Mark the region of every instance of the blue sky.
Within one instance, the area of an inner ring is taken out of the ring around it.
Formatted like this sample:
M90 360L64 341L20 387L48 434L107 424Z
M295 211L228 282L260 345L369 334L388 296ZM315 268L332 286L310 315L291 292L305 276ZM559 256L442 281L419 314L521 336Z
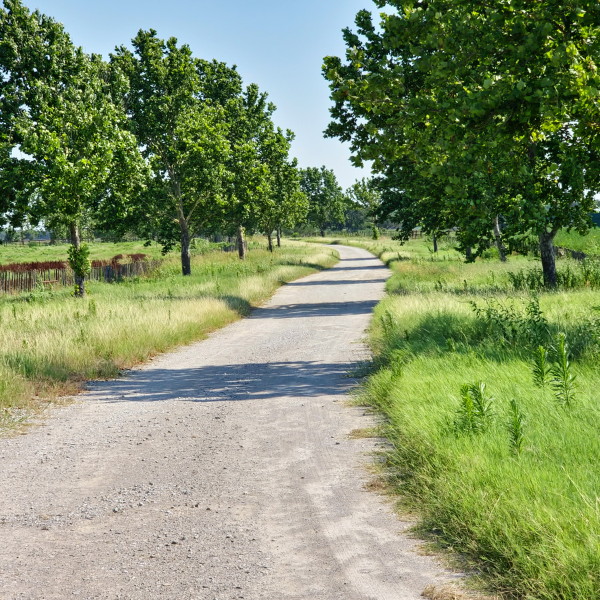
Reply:
M279 127L292 129L297 135L292 151L303 167L325 165L334 170L341 185L346 188L358 178L369 175L368 169L357 169L350 165L348 148L335 139L324 139L322 133L329 121L329 89L321 74L322 58L327 55L344 56L345 49L341 34L342 27L354 26L354 17L360 9L377 10L372 0L196 0L101 0L24 0L29 9L37 9L63 23L76 45L82 46L85 51L99 53L106 57L117 45L128 44L139 29L155 29L162 38L176 36L180 43L188 43L196 56L236 64L246 83L256 83L278 107L274 119Z

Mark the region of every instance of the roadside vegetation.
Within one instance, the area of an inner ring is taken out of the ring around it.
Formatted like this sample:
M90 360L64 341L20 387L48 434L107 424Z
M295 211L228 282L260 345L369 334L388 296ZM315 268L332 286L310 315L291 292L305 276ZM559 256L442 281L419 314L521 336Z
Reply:
M554 599L590 599L600 597L600 514L598 504L600 445L600 411L598 406L600 339L600 283L597 262L557 261L558 291L545 292L540 264L534 257L511 256L505 264L492 255L469 264L452 248L452 240L442 240L438 254L431 253L431 242L416 239L403 245L390 240L362 241L343 239L344 243L361 246L380 256L394 271L387 285L389 294L377 307L369 338L374 354L373 372L360 390L360 399L383 415L381 432L391 443L384 471L401 507L416 511L422 516L421 529L444 546L461 554L473 569L480 584L507 598Z
M89 296L84 299L73 299L71 288L44 289L28 294L0 296L0 425L7 426L58 397L75 393L85 380L116 377L120 371L176 346L201 339L210 332L248 314L252 308L264 302L280 285L320 269L331 267L338 261L337 254L329 248L287 241L285 245L271 253L264 249L253 249L248 252L246 261L240 261L235 253L212 252L192 256L193 276L183 277L177 256L170 257L148 277L128 279L118 283L87 282Z

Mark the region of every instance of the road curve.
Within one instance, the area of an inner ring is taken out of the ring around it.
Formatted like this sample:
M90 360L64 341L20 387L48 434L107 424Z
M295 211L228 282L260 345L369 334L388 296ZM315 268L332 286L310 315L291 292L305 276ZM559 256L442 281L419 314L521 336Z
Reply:
M417 552L417 544L402 532L411 524L398 521L386 499L364 489L369 476L364 468L377 441L348 436L352 430L372 425L371 418L343 401L353 382L347 372L366 355L361 339L390 272L365 250L336 246L342 258L336 267L283 286L266 305L203 341L168 353L115 381L93 383L77 404L55 411L45 424L26 435L0 441L0 599L124 599L417 600L426 586L453 578L433 559Z

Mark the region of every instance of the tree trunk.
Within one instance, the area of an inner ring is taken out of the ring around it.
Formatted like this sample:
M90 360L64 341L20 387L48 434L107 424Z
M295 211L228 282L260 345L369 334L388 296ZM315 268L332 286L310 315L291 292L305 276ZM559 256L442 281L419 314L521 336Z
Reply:
M242 225L239 225L237 231L237 242L239 257L241 260L245 260L246 256L246 252L244 242L244 229Z
M185 277L191 275L190 237L188 223L185 217L183 204L181 198L181 191L179 182L176 182L174 186L175 195L178 201L178 221L180 226L181 236L181 257L182 273Z
M273 252L272 234L270 231L267 235L268 241L268 248L271 253Z
M434 253L437 253L438 251L438 247L437 238L435 234L435 232L432 236L433 244L433 249Z
M180 223L181 231L181 255L182 273L185 277L191 275L191 266L190 243L190 235L186 220L182 220Z
M320 231L321 237L325 237L325 227L323 226L321 226Z
M276 230L277 242L277 246L278 248L281 247L281 228L279 227L278 226Z
M79 250L81 246L80 234L79 229L76 223L72 222L69 227L70 227L71 244L76 248L74 249ZM86 295L85 282L85 277L81 277L75 274L75 284L77 288L76 292L76 296L80 297L84 297Z
M501 236L499 225L499 218L497 214L494 218L494 225L493 230L500 258L502 262L507 262L506 254L506 250L502 241Z
M555 288L557 285L557 278L555 258L553 244L553 240L556 234L556 231L540 233L539 238L540 252L545 285L551 288Z
M467 247L465 250L465 255L468 263L471 259L472 255L472 249L471 247Z

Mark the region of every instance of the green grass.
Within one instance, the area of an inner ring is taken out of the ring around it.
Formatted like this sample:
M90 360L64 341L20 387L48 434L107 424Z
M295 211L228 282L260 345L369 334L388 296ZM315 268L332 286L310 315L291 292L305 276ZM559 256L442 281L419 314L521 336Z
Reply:
M34 242L30 247L27 243L23 245L13 243L0 245L0 265L13 263L67 260L67 252L69 244L58 244L54 245L46 244L39 245ZM154 259L162 259L161 246L155 243L146 247L142 241L135 242L118 242L114 243L98 242L89 242L90 260L104 260L109 259L119 254L145 254ZM192 254L203 254L219 248L224 244L214 244L202 239L197 239L192 241ZM259 237L251 238L249 240L249 248L266 248L266 241ZM176 251L170 251L166 257L175 257L180 254Z
M421 514L421 530L464 557L473 567L478 585L508 598L589 600L600 598L600 420L598 360L600 356L600 293L580 279L575 286L552 293L515 289L510 273L539 268L539 262L513 255L505 265L495 260L479 260L469 265L459 262L450 250L442 260L431 257L425 241L408 242L404 247L387 239L375 242L352 242L379 253L395 272L388 283L389 295L377 306L369 338L374 352L373 372L359 392L363 402L375 407L384 416L382 431L392 444L385 471L401 505ZM571 348L570 371L578 385L569 408L550 384L543 389L534 385L532 360L540 343L549 350L550 360L557 360L557 337L563 331ZM492 413L487 427L479 427L476 407L464 399L463 386L484 382ZM558 271L581 268L570 261L558 260Z
M175 346L200 339L208 333L248 314L252 307L261 304L282 284L320 269L327 268L338 262L337 254L329 248L284 240L284 246L271 254L265 250L249 250L247 261L240 261L235 253L215 252L193 256L191 277L182 277L177 257L166 260L150 277L126 280L120 283L89 282L89 296L84 299L72 298L70 289L44 290L18 296L0 296L0 425L5 424L57 397L74 393L84 380L115 377L119 371Z
M594 226L587 235L583 236L574 231L568 233L564 230L559 231L554 240L555 245L582 252L595 256L600 255L600 228Z
M0 264L67 260L67 254L68 244L60 244L52 245L48 244L28 246L26 242L24 246L17 244L10 244L0 245ZM145 247L143 242L131 242L103 243L89 243L91 260L102 260L109 259L118 254L134 254L143 253L155 259L161 258L160 246L156 244ZM174 252L169 256L175 256Z

